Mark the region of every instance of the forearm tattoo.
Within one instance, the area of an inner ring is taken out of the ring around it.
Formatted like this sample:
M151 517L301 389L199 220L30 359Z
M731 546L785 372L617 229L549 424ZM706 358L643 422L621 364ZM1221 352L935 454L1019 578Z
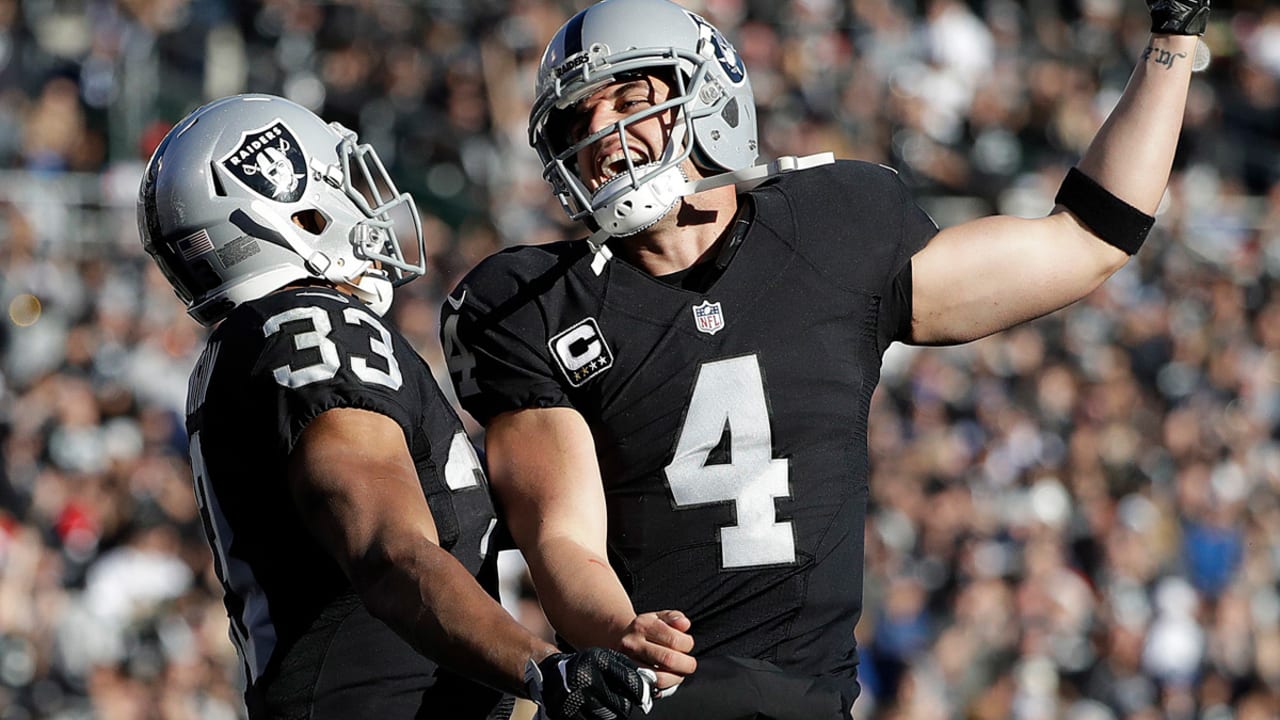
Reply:
M1184 59L1188 56L1186 52L1172 52L1154 47L1154 45L1148 45L1141 55L1143 59L1165 67L1167 70L1172 68L1175 61L1179 59Z

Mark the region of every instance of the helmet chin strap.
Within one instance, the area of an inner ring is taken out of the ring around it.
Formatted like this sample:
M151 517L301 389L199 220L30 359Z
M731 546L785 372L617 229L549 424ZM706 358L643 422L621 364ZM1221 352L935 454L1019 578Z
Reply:
M824 152L805 156L784 156L773 161L734 171L690 181L678 165L664 171L638 188L631 188L626 181L630 175L620 175L597 191L597 197L607 200L592 216L600 228L587 239L594 254L592 268L598 276L610 256L605 244L610 237L627 237L647 229L666 215L680 198L733 184L739 192L751 190L769 178L786 173L835 163L834 152ZM649 166L641 166L634 169L638 175Z
M824 152L803 156L783 156L771 162L688 182L682 195L690 195L732 184L741 192L751 190L769 178L786 173L812 168L835 163L834 152Z
M632 173L624 173L612 179L596 192L594 200L601 206L591 214L598 226L612 236L623 237L633 235L650 227L666 215L680 198L688 180L682 168L677 164L663 171L637 187L630 186ZM642 175L658 166L659 161L634 167L634 175Z
M344 284L357 298L367 305L377 316L382 317L389 309L392 303L393 295L393 284L383 273L366 273Z

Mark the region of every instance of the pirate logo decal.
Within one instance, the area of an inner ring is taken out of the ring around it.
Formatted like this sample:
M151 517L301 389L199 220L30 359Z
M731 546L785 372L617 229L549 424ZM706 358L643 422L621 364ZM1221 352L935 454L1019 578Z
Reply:
M220 161L235 178L250 189L274 201L288 203L297 201L303 194L306 188L306 162L298 142L290 130L282 122L277 120L268 126L242 134L241 141L234 150Z
M745 77L745 67L743 61L729 41L724 37L722 33L703 18L694 13L685 11L698 27L699 35L699 50L705 52L704 48L708 46L730 81L735 85L741 84Z

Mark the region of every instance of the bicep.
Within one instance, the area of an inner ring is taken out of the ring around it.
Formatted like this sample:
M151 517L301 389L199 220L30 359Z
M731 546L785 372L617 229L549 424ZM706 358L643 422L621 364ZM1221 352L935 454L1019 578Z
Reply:
M567 539L604 555L607 526L603 486L595 456L594 442L586 422L578 412L570 408L555 407L518 410L497 415L487 426L485 439L491 484L506 510L507 522L516 541L523 548Z
M1093 291L1128 259L1124 253L1094 237L1069 213L1061 212L1037 219L996 216L971 221L940 231L912 260L912 310L911 333L907 341L916 344L951 344L972 341L1064 307Z
M421 488L409 449L399 424L385 415L351 408L325 410L307 425L289 458L288 479L296 506L309 530L352 578L358 564L381 543L398 536L412 542L438 542L435 525Z

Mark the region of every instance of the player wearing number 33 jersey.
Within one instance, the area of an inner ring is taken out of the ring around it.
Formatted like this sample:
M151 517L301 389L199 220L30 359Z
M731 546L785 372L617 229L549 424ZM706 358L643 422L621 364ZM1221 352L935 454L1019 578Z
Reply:
M781 176L748 194L741 234L730 243L733 253L714 282L692 291L687 278L654 278L617 257L600 265L584 240L510 249L486 260L459 284L443 310L442 334L452 376L464 407L484 424L497 414L524 408L572 407L586 419L594 439L607 495L609 557L638 613L676 607L692 619L698 657L733 656L770 661L791 674L828 677L853 694L856 658L853 630L860 612L868 465L866 431L870 398L878 379L882 352L910 323L909 259L937 230L893 172L871 163L841 162Z
M214 329L188 385L187 423L194 488L230 622L230 634L245 669L247 715L254 720L408 719L497 720L510 716L515 694L540 704L545 720L618 720L648 703L654 674L648 676L621 652L594 647L569 655L522 626L496 600L495 566L487 544L497 522L488 484L473 447L427 366L403 338L382 321L396 288L425 273L423 228L412 196L399 191L376 152L353 132L277 95L250 94L220 98L190 113L161 139L142 176L137 206L141 243L195 320Z
M472 446L424 362L403 339L357 299L322 286L286 289L239 306L215 329L191 379L188 420L197 493L232 625L231 635L248 667L250 707L309 707L317 698L342 697L341 688L377 685L386 716L409 717L399 706L454 708L460 717L484 717L475 704L494 704L499 694L436 666L369 613L340 567L304 526L285 482L286 464L302 431L320 414L334 408L358 408L391 417L403 431L439 534L439 542L496 597L493 559L486 560L488 535L495 523L493 506ZM323 717L368 716L369 707L349 707Z

